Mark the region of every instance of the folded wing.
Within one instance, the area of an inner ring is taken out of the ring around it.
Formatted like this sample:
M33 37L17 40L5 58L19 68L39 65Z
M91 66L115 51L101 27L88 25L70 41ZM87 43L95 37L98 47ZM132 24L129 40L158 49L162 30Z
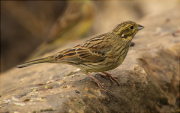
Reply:
M62 52L64 53L60 54L56 57L56 61L66 62L69 63L73 63L80 64L85 62L89 62L96 63L101 62L105 60L107 56L106 57L107 53L111 50L112 45L110 45L110 42L105 38L109 38L106 36L105 35L107 34L103 34L93 38L80 45L78 45L68 50Z

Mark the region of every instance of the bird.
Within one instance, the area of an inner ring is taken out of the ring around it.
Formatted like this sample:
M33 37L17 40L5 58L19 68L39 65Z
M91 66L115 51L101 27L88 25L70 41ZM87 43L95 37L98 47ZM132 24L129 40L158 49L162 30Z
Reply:
M144 26L138 24L132 21L124 21L116 26L114 29L106 33L93 37L90 39L81 44L75 46L71 48L68 48L55 54L54 55L27 62L16 66L18 67L16 68L21 68L40 63L65 63L76 67L81 69L83 73L87 75L93 79L101 89L105 89L105 85L98 80L93 76L89 73L94 72L101 72L105 75L104 76L109 78L117 83L117 86L121 84L116 80L117 78L106 72L104 71L108 71L114 69L120 65L121 65L125 58L127 54L132 40L136 33L140 30L144 28Z

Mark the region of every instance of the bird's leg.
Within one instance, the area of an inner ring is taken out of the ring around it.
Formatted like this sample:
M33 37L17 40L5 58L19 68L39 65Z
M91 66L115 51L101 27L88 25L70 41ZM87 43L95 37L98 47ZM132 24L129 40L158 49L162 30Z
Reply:
M96 82L99 87L106 90L106 88L101 82L91 75L92 74L87 73L86 75L87 75L93 79L94 81L95 82Z
M115 81L119 86L120 84L117 80L116 81L117 77L110 76L112 75L106 72L101 72L104 74L106 75L101 75L100 73L100 76L107 77L112 81L112 80Z
M112 83L113 83L113 82L112 78L111 78L107 76L103 74L99 74L99 72L98 75L101 75L99 76L107 78L108 77L108 79L110 79ZM116 77L115 79L117 79Z

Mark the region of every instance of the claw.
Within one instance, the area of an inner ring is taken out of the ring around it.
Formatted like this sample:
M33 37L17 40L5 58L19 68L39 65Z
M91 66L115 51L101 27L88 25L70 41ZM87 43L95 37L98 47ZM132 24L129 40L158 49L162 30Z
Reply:
M99 82L99 80L98 80L90 74L89 73L85 74L92 78L94 82L96 82L98 86L102 89L107 90L107 89L106 87L103 83Z
M113 82L112 78L102 74L97 74L100 75L102 77L107 77L111 80L112 84Z
M120 83L115 79L118 79L118 77L114 77L110 75L110 74L106 72L101 72L105 74L105 75L100 74L100 76L107 77L112 81L114 81L118 84L116 85L120 85Z

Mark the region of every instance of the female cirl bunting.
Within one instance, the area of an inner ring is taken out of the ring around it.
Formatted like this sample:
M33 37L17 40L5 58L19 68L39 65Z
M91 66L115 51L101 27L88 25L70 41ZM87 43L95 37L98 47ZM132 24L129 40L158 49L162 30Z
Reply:
M44 63L64 63L72 65L77 67L81 69L84 73L90 77L97 83L100 88L104 88L103 84L99 82L96 78L92 76L89 72L101 72L105 74L105 76L106 76L113 80L119 85L119 82L116 80L117 79L106 72L105 71L111 70L119 66L124 60L128 52L131 41L135 35L138 31L144 28L144 27L132 21L126 21L119 24L111 31L92 38L81 44L71 48L69 48L55 54L55 55L27 62L16 67L21 68L29 66L33 64Z

